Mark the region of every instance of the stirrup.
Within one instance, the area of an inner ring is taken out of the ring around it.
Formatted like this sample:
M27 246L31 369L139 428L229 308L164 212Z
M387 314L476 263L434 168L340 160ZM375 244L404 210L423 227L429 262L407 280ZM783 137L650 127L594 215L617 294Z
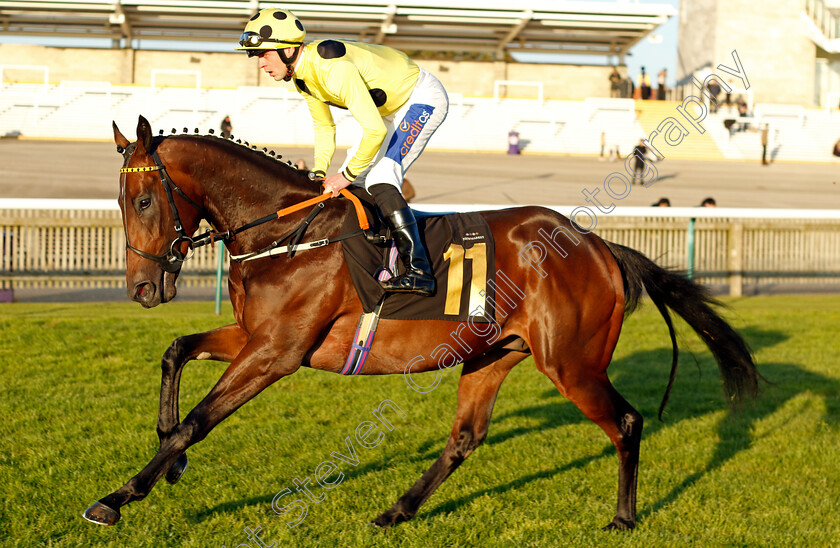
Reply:
M363 229L362 231L365 238L369 243L383 245L387 243L388 239L385 235L377 234L370 229Z
M435 278L426 272L415 270L409 270L402 275L388 280L381 281L380 284L387 293L409 293L427 297L434 295L436 284Z

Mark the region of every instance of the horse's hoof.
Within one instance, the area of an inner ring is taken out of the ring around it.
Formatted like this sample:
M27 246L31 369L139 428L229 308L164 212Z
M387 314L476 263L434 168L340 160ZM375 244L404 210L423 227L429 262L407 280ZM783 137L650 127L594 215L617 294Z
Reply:
M113 525L119 521L121 517L119 511L113 509L98 501L93 504L83 513L83 517L90 522L101 525Z
M635 522L621 518L615 517L612 522L603 528L604 531L627 531L635 529Z
M369 525L381 528L388 528L394 524L392 519L386 517L386 514L382 514L375 519L369 523Z
M166 481L170 484L174 484L178 482L188 467L188 459L186 454L184 452L168 470L165 476Z
M408 516L401 512L395 511L389 509L389 510L385 512L369 523L382 528L388 528L402 522L408 521L414 515Z

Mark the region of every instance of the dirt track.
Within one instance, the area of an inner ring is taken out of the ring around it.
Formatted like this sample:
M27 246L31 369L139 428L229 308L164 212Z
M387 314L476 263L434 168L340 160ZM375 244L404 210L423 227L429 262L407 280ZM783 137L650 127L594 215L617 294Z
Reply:
M510 156L503 154L444 152L428 150L407 174L417 190L416 206L426 203L460 204L464 203L570 205L585 204L581 190L602 188L604 179L613 171L623 171L622 163L602 161L595 157L573 157L532 155ZM722 207L816 208L840 208L840 164L785 163L762 166L758 160L751 162L723 162L666 160L657 164L660 180L649 188L634 186L621 205L646 207L665 195L674 206L697 206L706 196L713 196ZM118 192L118 169L122 162L112 143L0 139L0 198L92 198L115 199ZM292 161L302 158L312 165L312 148L270 147ZM343 152L338 151L335 163L343 159Z

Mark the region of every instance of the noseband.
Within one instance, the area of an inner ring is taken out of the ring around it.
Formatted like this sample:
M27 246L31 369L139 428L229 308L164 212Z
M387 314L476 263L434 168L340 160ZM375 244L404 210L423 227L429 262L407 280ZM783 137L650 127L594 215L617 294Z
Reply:
M163 270L169 273L175 273L179 271L183 262L191 258L196 247L209 243L203 239L199 242L186 233L182 225L177 207L174 200L173 190L189 204L198 211L203 213L203 209L191 199L168 177L165 167L159 157L158 153L154 150L151 154L156 166L128 168L121 168L120 173L132 173L154 171L158 171L161 183L165 191L174 221L174 226L177 236L170 244L166 253L156 255L141 250L132 246L129 242L127 226L125 227L126 237L126 248L144 258L159 264ZM188 242L190 248L185 256L180 250L181 242ZM124 202L124 208L129 207Z

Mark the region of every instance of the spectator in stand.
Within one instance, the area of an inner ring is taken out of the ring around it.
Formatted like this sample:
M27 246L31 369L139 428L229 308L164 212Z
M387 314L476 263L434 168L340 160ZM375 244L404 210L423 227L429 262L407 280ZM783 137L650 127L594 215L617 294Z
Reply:
M307 171L308 171L308 167L304 159L298 159L295 164L296 168L300 170Z
M612 72L609 77L610 85L610 98L617 98L621 97L621 85L622 79L618 71L617 72L617 67L613 67Z
M641 66L641 72L639 78L639 83L641 98L642 100L646 100L650 99L651 91L650 79L645 70L645 66Z
M716 207L716 201L711 197L707 197L701 202L700 207Z
M666 87L667 69L663 68L658 74L657 79L658 86L657 91L657 100L666 100Z
M652 204L652 207L671 207L671 204L669 199L665 197L661 197L658 202Z
M631 78L626 77L621 80L620 87L621 85L620 97L625 98L633 98L634 94L635 88Z
M741 96L736 101L736 103L738 108L739 116L744 118L748 117L748 109L747 104ZM745 122L740 124L738 131L745 131L749 129L749 124Z
M762 165L770 165L766 158L768 142L769 124L764 123L761 131L762 157Z
M721 87L715 78L707 86L710 95L709 108L712 113L716 112L718 108L718 97L721 91Z
M229 138L232 132L232 123L229 115L226 115L221 124L220 128L221 132L221 136L224 138Z

